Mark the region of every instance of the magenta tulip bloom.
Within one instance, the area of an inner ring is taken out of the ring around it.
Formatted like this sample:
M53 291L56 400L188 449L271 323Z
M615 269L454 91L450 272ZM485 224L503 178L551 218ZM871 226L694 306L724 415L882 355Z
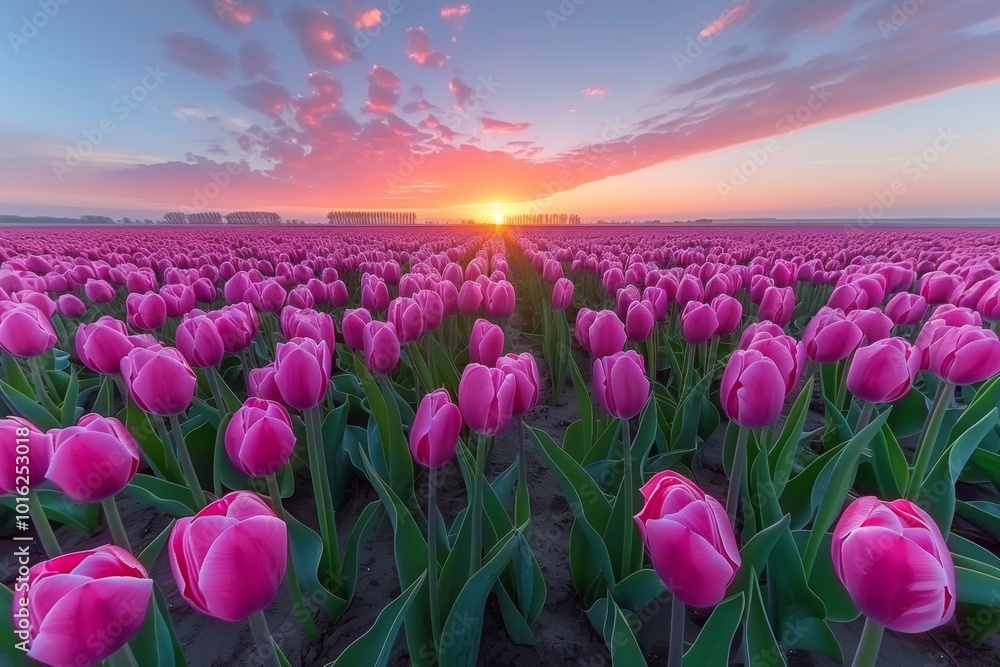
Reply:
M574 332L576 340L582 347L588 351L591 349L590 334L590 328L597 316L597 312L587 308L581 308L577 314L574 326Z
M538 403L540 392L540 383L536 360L532 354L526 353L516 354L512 353L497 359L496 367L514 376L516 383L516 391L512 407L512 415L517 416L523 415L535 407Z
M500 319L512 316L515 306L515 294L513 285L505 279L497 282L492 282L484 289L484 306L487 317L494 319Z
M635 351L629 350L595 360L593 370L594 392L600 406L615 418L628 420L639 414L647 403L650 391L650 383L645 373L644 360Z
M105 375L111 375L120 373L121 362L128 353L136 347L138 342L135 337L130 337L124 323L109 316L103 316L92 324L80 324L77 330L75 341L77 355L85 366L94 372Z
M470 359L472 363L477 363L492 367L502 355L505 341L502 328L484 319L477 319L473 326L470 337Z
M895 337L878 341L870 345L859 348L852 361L846 379L846 385L851 394L860 400L872 403L885 403L900 400L908 394L920 369L921 357L919 350L912 347L905 339Z
M890 337L894 322L878 308L855 310L848 314L847 319L858 325L863 335L863 344L870 344Z
M45 476L70 498L83 503L96 503L112 497L124 490L137 472L140 462L140 451L132 435L118 419L102 417L96 414L87 414L73 427L51 430L48 434L51 440L52 458Z
M742 320L743 310L742 305L739 300L726 294L721 294L712 299L711 306L716 314L718 325L716 335L723 336L728 335L736 330L739 326Z
M720 400L726 416L737 425L749 429L761 428L773 424L780 416L786 395L787 380L782 374L775 362L757 350L736 350L730 358L722 378L720 390Z
M29 642L27 656L43 664L58 667L73 667L99 663L121 649L142 628L153 593L153 583L142 564L124 549L116 546L106 545L92 550L66 554L37 564L28 571L24 588L15 591L12 608L13 624L19 640Z
M810 360L822 363L830 363L840 361L848 357L857 347L864 335L860 327L854 322L850 321L842 311L824 307L810 320L803 333L802 341L806 348L806 355Z
M175 334L175 345L192 368L209 368L217 366L221 363L225 353L224 341L215 322L206 315L188 317L179 325Z
M156 345L149 348L134 348L121 362L121 372L130 397L141 409L150 414L166 417L179 414L185 411L193 400L196 386L196 375L177 349Z
M428 468L439 468L448 462L455 454L458 438L462 425L462 414L458 406L453 403L446 389L438 389L424 396L417 409L409 435L409 447L414 460Z
M484 298L482 292L481 288L475 281L467 280L462 285L458 293L457 300L457 309L462 315L469 316L474 316L479 310Z
M667 588L685 604L700 608L709 607L720 603L742 564L732 526L721 504L688 479L668 469L658 473L640 489L646 503L634 518L655 570Z
M928 514L908 500L901 499L886 503L872 496L860 498L849 505L835 527L831 549L834 569L856 605L863 613L881 626L903 633L920 633L929 631L950 621L954 614L956 602L956 576L951 554L938 527Z
M372 317L369 311L360 307L359 309L349 309L345 311L342 321L342 332L345 344L353 351L358 352L363 350L364 345L363 332L366 325L372 321Z
M572 304L575 287L573 282L566 278L560 278L553 287L552 298L553 307L558 310L567 310Z
M513 404L517 390L516 380L514 376L496 368L489 368L479 363L471 363L465 367L460 381L458 393L458 402L465 423L474 431L482 435L494 436L506 429L512 417L513 411Z
M42 483L50 463L52 452L51 440L32 423L22 417L13 416L0 419L0 495L8 494L26 496L28 490L35 488ZM23 483L27 472L27 484ZM27 471L23 470L27 463Z
M283 335L288 340L299 337L310 339L318 343L325 342L333 354L336 350L336 333L333 319L328 313L322 313L312 309L301 309L291 306L286 306L281 312L279 320Z
M252 305L244 303L238 303L207 314L216 324L224 344L225 351L229 353L237 353L249 347L257 333L259 326L259 316Z
M923 276L918 283L918 291L927 301L931 305L938 305L952 302L963 291L964 283L960 275L950 274L940 271L933 271Z
M256 285L259 295L260 307L264 312L277 313L281 310L285 303L287 298L287 291L275 280L267 280Z
M386 374L394 369L400 358L400 343L393 325L389 322L373 321L366 325L363 331L363 349L366 368L373 373Z
M780 327L770 322L763 321L753 323L748 326L741 336L739 344L739 349L749 349L750 345L760 339L765 339L773 337L780 337L785 335L784 330Z
M0 349L16 357L31 358L43 354L55 346L57 338L49 317L33 304L22 303L0 311Z
M773 336L763 333L758 333L751 342L746 349L758 351L773 362L783 377L786 396L791 393L798 381L803 370L805 360L804 347L792 337L784 334Z
M434 290L438 293L442 300L444 307L444 316L450 316L454 315L458 312L458 288L450 280L443 280L434 286Z
M611 310L598 311L588 331L591 354L597 358L611 355L623 350L627 337L624 325L615 312Z
M237 469L247 475L263 477L277 473L289 459L296 442L290 416L281 403L251 396L234 414L226 429L224 440L225 448L230 460Z
M361 303L362 307L368 310L377 312L384 311L388 308L389 300L389 294L387 285L383 280L377 278L363 282L362 286Z
M274 381L283 399L285 405L303 411L310 409L322 403L326 396L332 369L332 352L325 342L319 342L306 338L295 338L285 343L278 343L274 363L275 370Z
M423 332L423 317L420 307L414 299L406 297L400 297L392 300L389 304L387 320L394 325L400 343L405 344L418 340Z
M166 304L164 300L159 294L152 292L144 294L129 294L126 300L127 318L130 325L136 329L150 331L162 327L166 320L167 315Z
M655 323L655 313L651 303L644 301L634 301L629 305L625 321L625 328L627 337L634 342L641 342L646 340L652 335Z
M196 304L196 300L194 292L188 285L176 284L166 285L160 289L159 294L164 300L168 317L180 317L186 314L195 308Z
M945 325L941 336L927 348L930 370L937 376L948 383L960 386L974 384L988 379L1000 373L1000 340L995 332L972 325L957 327L949 327Z
M684 308L681 315L681 325L683 336L688 343L695 345L706 342L714 336L718 329L718 320L716 312L711 305L690 300Z
M255 494L243 491L232 493L208 505L194 516L178 520L169 537L168 552L174 579L184 599L195 609L207 615L229 622L243 621L268 606L274 599L285 574L288 554L286 524Z
M905 292L900 292L891 298L885 308L886 315L897 325L905 326L915 324L923 318L927 308L927 300L922 296Z
M62 316L73 319L78 319L84 316L87 310L86 306L79 298L72 294L64 294L59 296L56 302L57 310Z
M115 296L115 290L107 281L99 279L90 279L85 285L85 294L91 302L101 304L108 303L114 300Z

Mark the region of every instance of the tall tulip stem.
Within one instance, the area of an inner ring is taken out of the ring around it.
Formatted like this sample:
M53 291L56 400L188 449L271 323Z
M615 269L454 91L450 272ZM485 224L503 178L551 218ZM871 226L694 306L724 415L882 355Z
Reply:
M514 420L516 424L516 435L518 439L519 452L518 465L518 484L523 487L527 487L526 476L526 449L524 435L524 430L523 417L515 417Z
M41 369L41 358L36 356L29 359L28 364L34 380L36 398L40 404L44 406L46 402L45 399L46 385L43 379L43 373Z
M862 406L860 415L855 429L855 433L858 433L867 426L871 418L875 406L873 403L865 401Z
M205 370L217 410L219 414L220 422L227 413L220 388L218 371L217 367L212 367Z
M916 458L912 469L906 497L911 500L915 500L919 492L929 464L935 442L939 434L949 404L954 392L954 385L941 381L917 448Z
M672 601L671 614L670 641L668 649L668 667L682 667L683 655L684 632L686 617L686 604L674 595Z
M203 509L207 504L207 500L199 481L185 441L177 415L171 415L169 419L171 436L174 442L177 455L185 479L192 493L197 509Z
M62 555L62 550L51 526L47 518L36 492L30 491L28 495L29 513L33 524L48 558L52 558Z
M329 490L325 488L326 477L319 473L326 465L326 459L323 449L321 416L319 406L305 410L308 458L322 541L324 545L323 558L327 575L332 578L338 576L340 552L335 520L334 508L326 504L325 499L330 497Z
M277 655L277 650L267 624L263 611L260 611L249 618L249 622L257 648L258 656L261 660L264 667L280 667L280 663Z
M853 663L853 667L875 667L884 630L882 626L876 623L870 618L866 618L866 620L856 655Z
M304 599L295 564L291 537L289 533L286 580L293 603L293 611L302 621L307 636L314 642L319 636L319 632L313 620L312 615ZM288 523L288 517L283 508L281 493L276 476L273 474L266 477L267 485L273 508L278 516Z
M103 500L101 503L111 533L115 544L120 547L132 553L132 549L114 497L113 496Z
M440 641L441 635L441 629L439 599L438 589L437 520L438 515L436 498L437 472L436 468L432 467L429 469L428 492L428 578L432 628L435 641Z
M476 469L473 481L473 492L472 503L469 510L472 523L472 538L471 569L469 573L473 574L480 569L482 554L482 529L483 483L485 475L486 455L487 444L485 436L477 435L476 464Z
M734 529L736 525L736 516L742 482L747 462L747 445L749 430L740 426L728 491L726 507L729 520Z
M624 475L623 483L624 489L624 516L631 518L634 514L634 483L632 465L630 425L629 421L621 419ZM630 521L625 523L627 533L623 540L623 545L621 567L621 580L631 574L632 547L631 533L636 530L634 522Z

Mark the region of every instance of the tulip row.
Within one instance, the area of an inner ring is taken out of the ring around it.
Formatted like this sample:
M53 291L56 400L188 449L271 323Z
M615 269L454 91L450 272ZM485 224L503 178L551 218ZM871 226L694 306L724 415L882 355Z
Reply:
M0 390L6 415L0 422L0 490L8 507L26 506L47 557L5 594L29 656L45 664L184 664L161 588L148 574L165 546L176 588L192 610L232 623L249 622L264 664L286 664L290 648L272 640L263 613L285 586L310 641L349 609L357 584L360 553L383 520L391 527L400 594L331 665L388 664L395 636L403 629L411 664L472 665L478 658L487 598L494 595L512 643L531 644L547 585L527 537L542 518L532 517L525 446L533 445L569 502L575 519L569 538L570 574L591 622L617 664L645 664L635 627L636 613L661 594L673 598L669 664L784 663L783 649L804 649L842 660L846 652L829 625L867 617L855 664L874 664L882 628L920 633L993 606L1000 591L1000 561L954 521L995 531L1000 505L960 499L959 482L1000 485L1000 339L987 325L1000 319L1000 238L954 232L869 231L859 239L800 231L638 232L596 231L480 233L439 229L392 235L352 229L334 245L308 230L268 230L260 239L235 230L153 230L133 244L101 231L83 252L63 234L17 230L0 245ZM531 427L529 414L545 395L535 357L510 333L521 325L549 372L552 402L559 404L570 377L579 415L558 445L550 432ZM139 552L117 509L120 493L177 519ZM103 514L113 544L64 555L50 520L94 532ZM354 474L376 494L339 543L338 513ZM497 475L492 464L496 436L512 428L519 449L513 466ZM307 476L316 520L298 518L283 505ZM686 607L714 608L695 642L684 646ZM440 486L464 488L465 508L454 517L437 505ZM720 451L724 485L699 472ZM122 629L110 641L92 641L113 622ZM813 404L820 406L822 426L806 431ZM98 609L85 624L71 623L81 608ZM980 642L1000 623L996 618L976 631Z

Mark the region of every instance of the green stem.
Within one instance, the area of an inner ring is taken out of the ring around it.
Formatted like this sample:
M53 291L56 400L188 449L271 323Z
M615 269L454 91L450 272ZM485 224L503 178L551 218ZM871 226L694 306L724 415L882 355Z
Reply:
M277 650L267 624L263 611L259 611L248 619L258 651L258 656L261 660L264 667L280 667L280 663L277 656Z
M518 468L518 484L522 487L527 487L526 474L526 449L524 437L524 432L523 417L515 417L516 429L516 433L518 440L519 449Z
M440 642L441 638L441 628L438 583L437 527L436 478L437 469L432 467L429 471L428 492L428 582L433 636L435 643Z
M853 662L853 667L875 667L884 630L884 628L876 623L870 618L866 618L866 621L855 658Z
M31 373L34 379L36 400L44 407L45 401L46 384L44 383L42 373L40 369L40 362L39 357L34 357L29 359L29 365Z
M624 516L630 519L634 514L634 489L633 468L631 454L631 438L629 420L621 420L624 470L624 478L623 482L624 488ZM632 533L635 529L634 521L626 521L626 534L623 539L621 569L621 579L624 579L631 574L632 546Z
M686 349L685 362L680 395L681 401L686 394L688 386L690 381L690 377L693 371L694 359L696 351L693 345L686 343Z
M319 632L304 599L295 564L292 543L289 535L287 560L288 564L286 576L288 589L292 598L295 615L300 617L307 635L312 642L319 638ZM288 524L288 516L284 510L279 486L275 474L266 476L267 485L273 508L278 515Z
M855 430L855 435L868 425L874 410L874 404L869 402L863 402L861 412Z
M325 477L319 473L327 463L323 451L321 422L319 408L315 407L305 411L308 456L314 495L322 540L324 545L323 558L327 575L332 582L339 573L339 544L336 529L334 508L325 501L331 496L324 483Z
M36 492L32 491L28 493L29 513L44 550L48 558L52 558L62 555L62 550L51 526L47 518Z
M101 503L114 543L118 546L132 553L132 549L129 540L116 504L115 498L112 496L102 501Z
M668 661L668 667L682 667L685 622L686 618L686 605L675 594L672 599L671 616L670 637Z
M206 497L198 479L197 474L186 445L177 415L171 415L169 419L170 425L170 432L185 479L192 493L197 509L203 509L207 504Z
M126 643L123 647L113 654L107 659L110 667L138 667L136 659L129 645Z
M954 385L942 381L939 387L917 448L917 453L906 495L907 499L914 500L919 492L930 461L934 446L940 431L950 401L954 392Z
M726 507L730 522L734 529L736 525L736 516L743 477L747 463L747 445L749 430L740 426L737 442L732 471L730 478Z
M227 413L219 383L218 371L216 367L212 367L205 370L219 416L220 422Z
M486 438L477 434L476 471L473 480L473 497L470 509L472 524L472 547L470 575L478 571L481 565L482 551L482 516L483 494L482 482L485 476Z

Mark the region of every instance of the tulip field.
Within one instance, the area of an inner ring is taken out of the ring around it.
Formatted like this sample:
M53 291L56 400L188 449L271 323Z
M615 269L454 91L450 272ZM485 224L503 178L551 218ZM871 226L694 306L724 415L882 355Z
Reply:
M799 665L998 665L1000 654L1000 230L951 228L578 226L6 228L0 236L0 665L145 667L585 665L699 667Z

